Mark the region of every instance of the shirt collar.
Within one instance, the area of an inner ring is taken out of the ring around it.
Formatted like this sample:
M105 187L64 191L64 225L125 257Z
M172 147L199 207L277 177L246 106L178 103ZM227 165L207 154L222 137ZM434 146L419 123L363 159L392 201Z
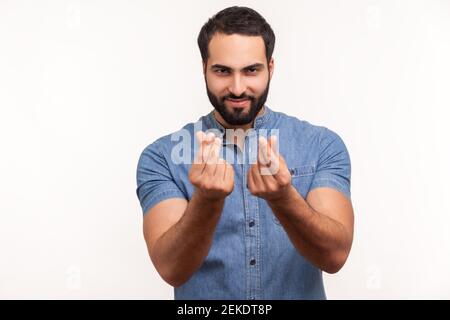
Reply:
M255 119L254 124L251 131L250 130L250 135L253 135L259 129L269 129L270 124L270 120L272 119L274 112L266 105L264 105L264 110L262 114L258 115ZM222 138L223 145L233 144L233 142L224 139L226 130L216 119L214 115L214 109L209 114L203 117L204 121L203 121L206 127L205 131L209 129L215 129L219 130L220 134L218 137Z
M268 129L269 124L271 119L273 115L273 111L266 105L264 107L264 112L256 117L254 123L253 129ZM226 129L217 121L214 115L214 110L212 110L209 114L204 117L204 122L206 126L206 129L217 129L223 134L224 134Z

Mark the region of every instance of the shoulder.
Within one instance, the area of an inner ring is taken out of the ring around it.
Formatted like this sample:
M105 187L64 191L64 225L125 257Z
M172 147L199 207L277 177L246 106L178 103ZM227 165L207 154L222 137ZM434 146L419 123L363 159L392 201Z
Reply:
M304 138L317 140L317 143L323 139L332 139L339 138L336 132L324 126L315 124L303 119L298 118L298 117L286 114L282 112L274 112L276 120L276 125L281 130L289 132L292 135L300 135Z
M184 126L178 130L160 137L153 141L145 147L141 153L141 158L152 155L157 155L165 157L170 154L174 146L180 143L180 141L185 141L191 143L194 137L194 131L195 123L189 123Z
M339 134L333 130L325 126L312 123L303 119L280 112L274 112L276 128L279 128L280 135L293 140L299 143L307 149L312 151L315 150L320 153L325 152L343 152L347 153L347 149L343 140Z

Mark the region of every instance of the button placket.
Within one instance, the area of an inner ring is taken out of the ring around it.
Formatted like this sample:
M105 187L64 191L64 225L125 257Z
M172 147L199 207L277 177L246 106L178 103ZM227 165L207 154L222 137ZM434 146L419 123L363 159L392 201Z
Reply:
M248 188L244 186L245 215L246 226L245 224L246 259L247 271L246 270L247 278L247 297L250 299L257 299L260 295L260 270L258 261L259 257L260 247L258 221L258 199L249 192ZM247 162L243 166L244 177L245 175L244 182L247 180L247 176L251 166L251 163L247 163L249 159L247 156L246 161ZM245 151L248 156L250 147L248 142L249 136L245 136ZM246 186L246 183L242 184Z

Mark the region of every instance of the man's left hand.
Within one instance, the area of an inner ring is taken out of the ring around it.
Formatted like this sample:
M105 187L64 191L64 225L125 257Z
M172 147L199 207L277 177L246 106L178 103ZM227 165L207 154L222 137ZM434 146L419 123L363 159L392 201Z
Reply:
M264 137L259 137L258 144L258 152L257 163L252 165L247 177L247 184L248 188L252 194L268 201L275 201L284 199L287 196L291 186L291 175L284 159L278 152L277 137L272 135L267 141Z

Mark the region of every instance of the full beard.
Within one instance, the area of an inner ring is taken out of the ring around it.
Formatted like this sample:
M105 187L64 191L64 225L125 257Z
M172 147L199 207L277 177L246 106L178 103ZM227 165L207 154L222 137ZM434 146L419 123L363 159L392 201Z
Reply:
M208 98L215 109L222 117L228 124L235 126L242 125L246 125L252 123L256 117L258 113L262 108L266 102L269 90L270 82L270 78L267 84L266 88L262 94L258 97L250 96L244 94L238 97L231 94L219 98L214 95L209 89L205 78ZM243 111L246 109L238 108L229 110L225 104L225 100L229 98L236 99L250 99L250 107L248 112Z

